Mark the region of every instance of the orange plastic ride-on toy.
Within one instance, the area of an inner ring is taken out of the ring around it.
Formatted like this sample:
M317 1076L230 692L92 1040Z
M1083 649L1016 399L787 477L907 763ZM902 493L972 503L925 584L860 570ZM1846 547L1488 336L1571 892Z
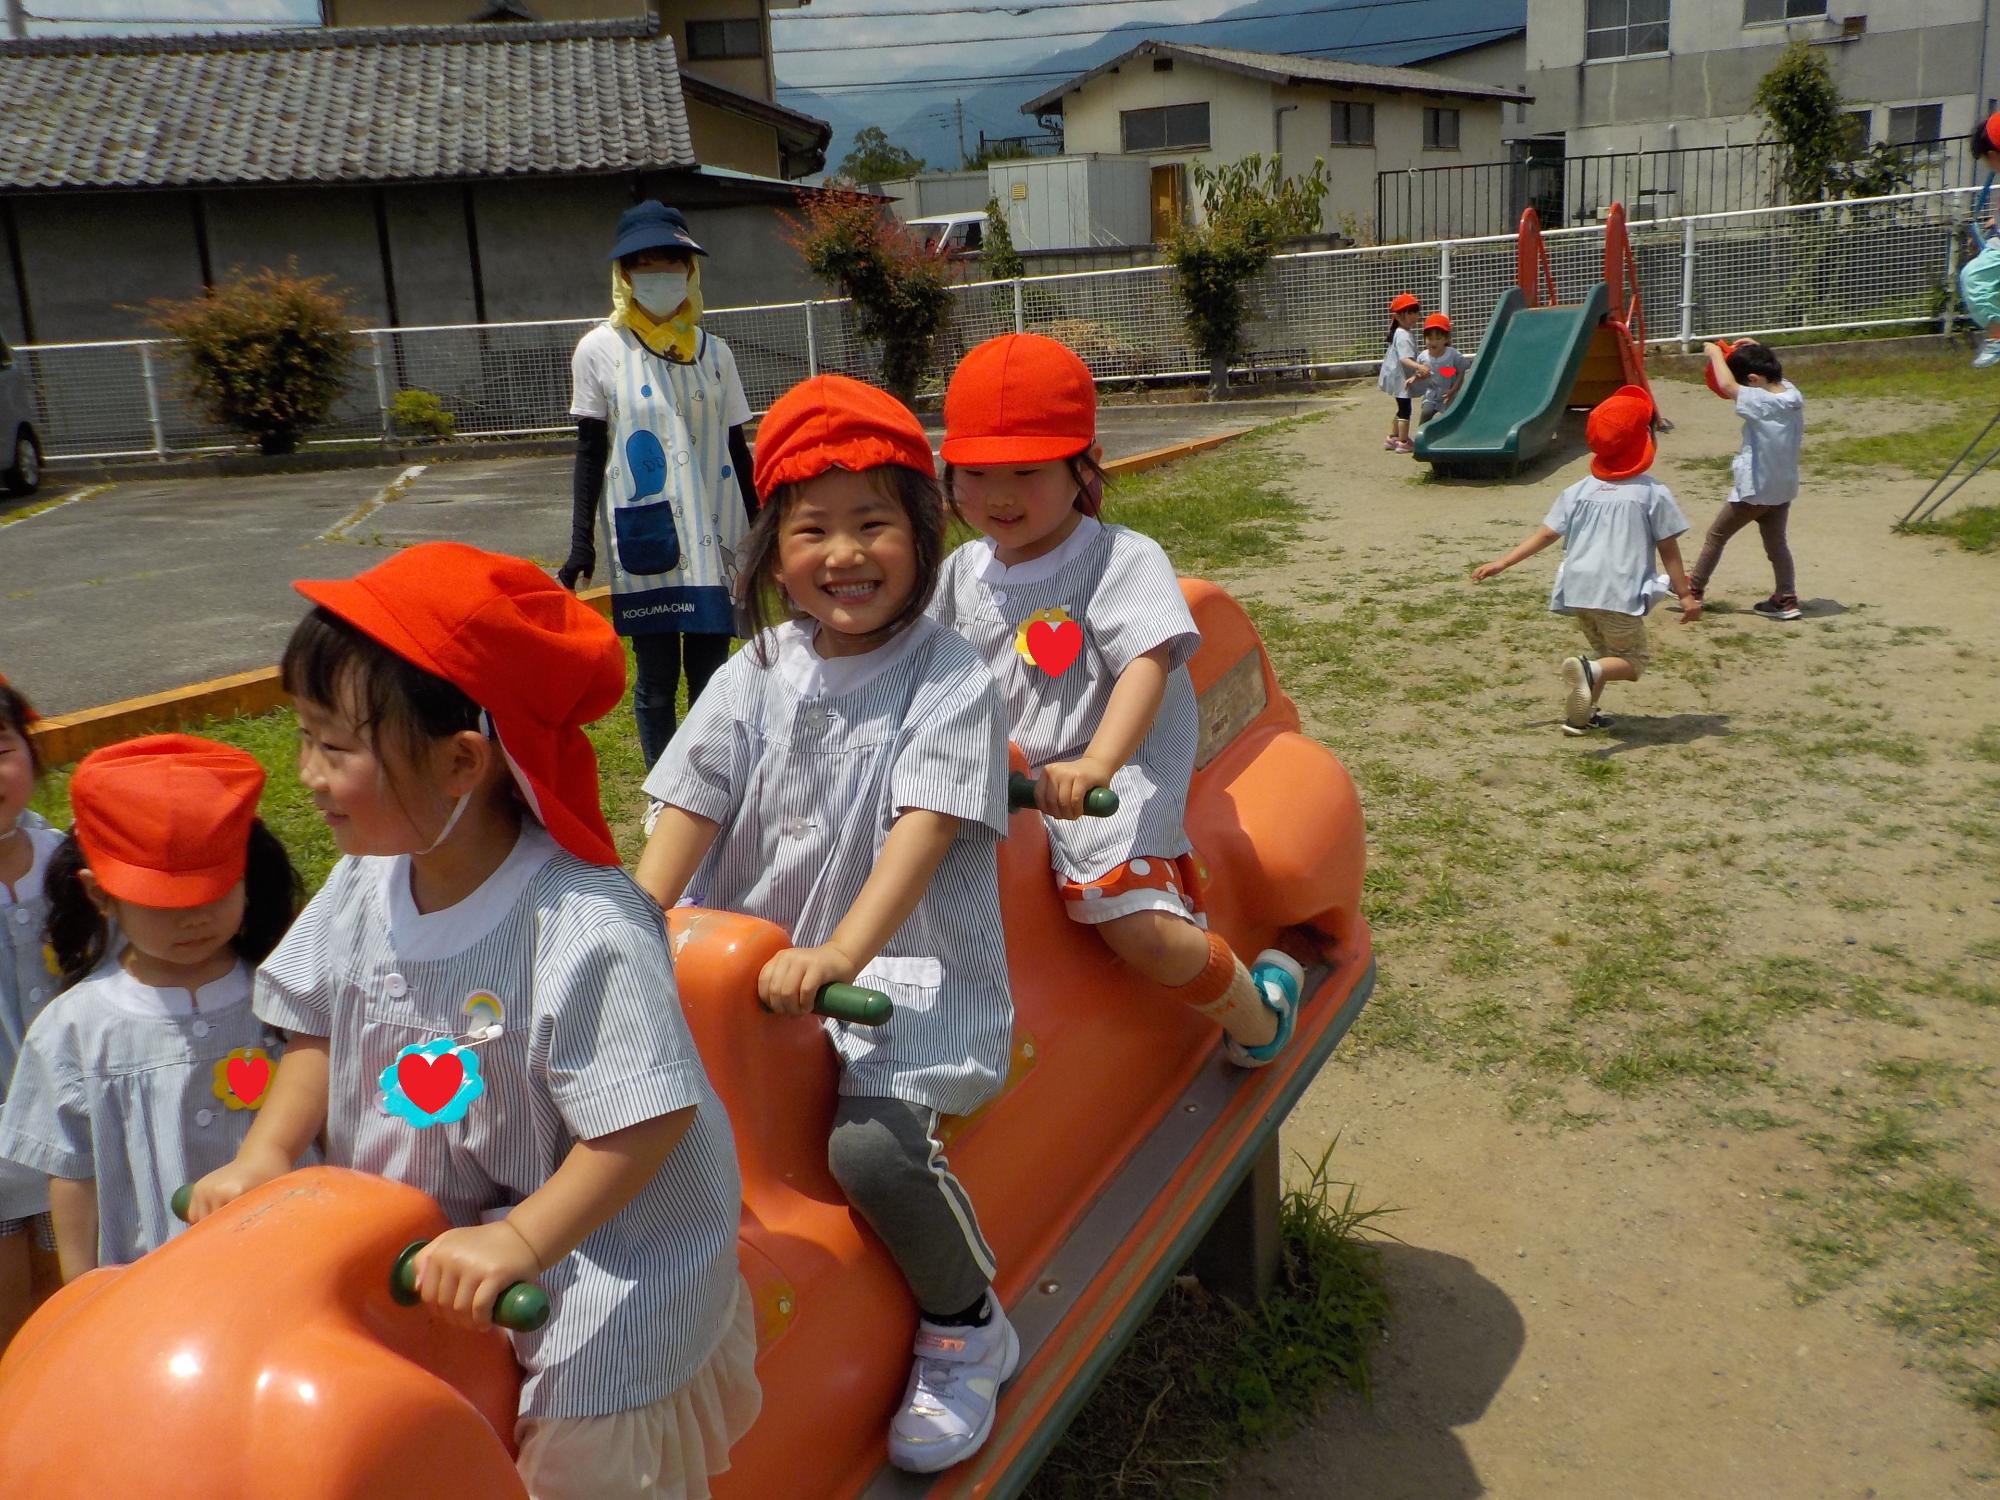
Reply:
M1231 1295L1253 1297L1276 1267L1277 1127L1363 1005L1374 978L1368 931L1360 915L1364 826L1352 782L1329 751L1302 735L1245 613L1214 585L1183 583L1204 641L1191 666L1202 726L1187 829L1206 868L1209 922L1244 954L1287 932L1313 949L1293 1044L1270 1067L1246 1073L1223 1060L1216 1028L1133 975L1060 909L1039 816L1016 815L999 860L1016 1016L1011 1070L1000 1096L943 1132L1001 1266L998 1289L1022 1338L1023 1356L985 1448L961 1467L921 1480L886 1467L885 1430L906 1376L916 1311L892 1262L846 1203L825 1164L836 1067L816 1024L763 1015L754 1002L754 976L787 935L755 918L683 908L670 921L681 1000L735 1130L744 1186L740 1260L755 1298L766 1409L714 1486L719 1497L1011 1495L1020 1489L1169 1280L1190 1260L1223 1268ZM445 1227L424 1194L359 1174L318 1167L270 1183L129 1268L97 1271L66 1287L33 1318L0 1364L0 1470L13 1497L143 1494L151 1500L519 1500L510 1451L516 1372L502 1336L466 1334L393 1297L390 1270L408 1245Z

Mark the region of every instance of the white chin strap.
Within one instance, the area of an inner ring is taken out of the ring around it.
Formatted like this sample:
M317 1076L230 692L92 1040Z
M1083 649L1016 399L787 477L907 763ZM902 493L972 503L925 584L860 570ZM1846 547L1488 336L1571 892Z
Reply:
M472 792L468 791L457 799L443 827L431 843L424 849L416 852L417 858L436 851L452 834L471 801ZM483 738L493 739L493 728L489 715L481 709L478 729Z

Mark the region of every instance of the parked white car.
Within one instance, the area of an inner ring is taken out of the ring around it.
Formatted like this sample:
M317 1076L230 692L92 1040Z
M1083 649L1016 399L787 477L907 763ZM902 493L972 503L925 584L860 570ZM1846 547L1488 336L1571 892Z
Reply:
M907 228L921 237L926 252L939 258L964 259L981 254L988 216L982 210L928 216L909 220Z
M4 336L0 336L0 491L17 496L36 492L41 482L41 440L35 425L36 403L26 360L7 345Z

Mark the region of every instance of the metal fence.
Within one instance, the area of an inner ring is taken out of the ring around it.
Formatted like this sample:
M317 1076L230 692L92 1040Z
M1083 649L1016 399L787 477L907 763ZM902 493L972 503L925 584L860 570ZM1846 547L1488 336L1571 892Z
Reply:
M1377 173L1375 238L1382 243L1510 232L1525 207L1533 205L1546 228L1601 223L1613 202L1625 204L1628 222L1774 207L1782 196L1780 152L1773 142L1566 156L1529 155L1516 160ZM1905 193L1972 186L1978 169L1964 136L1889 146L1888 150L1908 176Z
M1650 340L1669 345L1712 336L1938 326L1947 319L1972 193L1960 190L1634 223L1630 225ZM1475 351L1495 303L1516 278L1514 236L1496 236L1280 256L1255 283L1241 371L1366 369L1382 354L1389 297L1407 289L1454 318L1459 348ZM398 389L424 389L438 395L464 436L495 437L557 433L569 428L571 351L593 320L362 330L362 355L349 388L315 442L380 441L390 436L390 400ZM967 348L1010 329L1045 332L1075 347L1102 382L1199 377L1206 370L1191 349L1168 268L1152 266L960 286L925 384L934 393ZM140 342L26 346L22 351L36 382L47 458L58 460L156 455L230 447L237 442L183 400L171 346ZM814 302L710 310L704 325L731 345L753 407L761 410L798 379L829 370L872 379L878 367L845 302ZM1602 229L1594 224L1545 234L1561 296L1578 299L1601 273Z

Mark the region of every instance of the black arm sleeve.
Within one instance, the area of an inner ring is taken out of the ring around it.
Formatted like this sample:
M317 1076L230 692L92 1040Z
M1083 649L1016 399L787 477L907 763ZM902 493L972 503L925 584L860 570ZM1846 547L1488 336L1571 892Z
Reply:
M609 424L603 419L580 417L577 426L577 443L572 482L572 512L570 550L588 552L594 550L594 522L603 487L610 446Z
M738 482L749 520L754 524L758 513L758 503L754 484L752 455L742 424L736 424L729 429L728 446L732 467Z

